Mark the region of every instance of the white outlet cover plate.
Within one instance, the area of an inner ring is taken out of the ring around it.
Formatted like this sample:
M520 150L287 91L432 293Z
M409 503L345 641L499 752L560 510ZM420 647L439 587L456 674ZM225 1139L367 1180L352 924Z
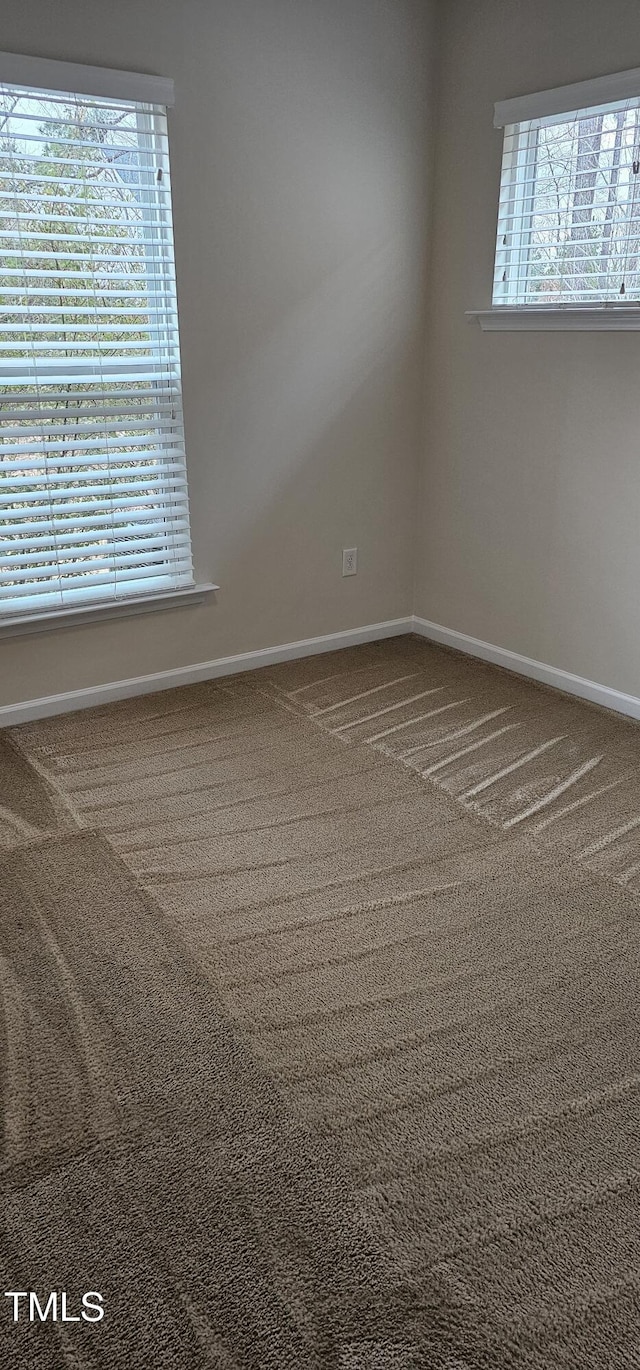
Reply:
M342 575L345 576L355 575L357 572L357 566L358 548L344 548L342 556Z

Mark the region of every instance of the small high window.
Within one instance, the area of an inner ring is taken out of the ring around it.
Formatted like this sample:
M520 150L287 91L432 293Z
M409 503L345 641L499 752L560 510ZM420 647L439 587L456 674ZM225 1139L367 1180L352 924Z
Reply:
M640 72L633 71L497 104L495 125L505 128L493 296L493 305L526 307L637 304L640 300Z

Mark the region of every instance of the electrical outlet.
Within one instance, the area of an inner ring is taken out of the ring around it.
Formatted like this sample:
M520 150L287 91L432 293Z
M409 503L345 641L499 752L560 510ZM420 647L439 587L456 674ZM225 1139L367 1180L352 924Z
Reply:
M357 573L357 564L358 548L344 548L342 554L342 577L354 575Z

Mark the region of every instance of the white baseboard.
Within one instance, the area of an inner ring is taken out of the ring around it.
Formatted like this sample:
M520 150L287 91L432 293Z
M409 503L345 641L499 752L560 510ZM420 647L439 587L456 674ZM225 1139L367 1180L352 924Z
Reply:
M626 694L615 689L575 675L562 669L542 663L505 648L500 647L418 617L414 616L413 631L424 638L453 648L537 681L636 719L640 719L640 698Z
M280 645L169 670L30 700L0 707L0 729L46 717L97 706L126 698L203 681L296 659L413 632L413 617L403 618Z
M170 670L30 700L0 707L0 729L46 717L101 705L126 698L217 678L279 663L413 632L427 639L450 647L636 719L640 719L640 699L565 671L416 616L402 618L199 663Z

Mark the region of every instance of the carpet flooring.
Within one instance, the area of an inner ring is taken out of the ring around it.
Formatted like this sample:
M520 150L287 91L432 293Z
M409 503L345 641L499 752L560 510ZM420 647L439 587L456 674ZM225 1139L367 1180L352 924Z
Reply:
M22 726L0 736L0 985L3 1003L3 1212L0 1259L5 1290L103 1292L105 1313L100 1323L12 1320L10 1302L0 1309L0 1365L38 1370L149 1367L239 1370L626 1370L640 1367L640 728L633 723L417 639L402 638Z

